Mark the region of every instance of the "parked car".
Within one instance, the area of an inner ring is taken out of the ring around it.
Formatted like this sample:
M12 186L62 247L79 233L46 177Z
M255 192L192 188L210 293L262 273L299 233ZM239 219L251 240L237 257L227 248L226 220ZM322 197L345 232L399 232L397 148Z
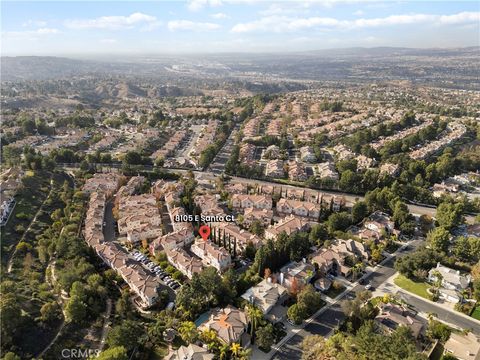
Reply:
M365 287L366 290L373 290L373 288L371 284L366 284Z
M289 318L287 318L287 322L291 325L297 327L295 326L299 326L298 325L294 323L294 321Z
M176 283L171 286L173 290L174 289L175 290L179 288L181 286L177 283Z

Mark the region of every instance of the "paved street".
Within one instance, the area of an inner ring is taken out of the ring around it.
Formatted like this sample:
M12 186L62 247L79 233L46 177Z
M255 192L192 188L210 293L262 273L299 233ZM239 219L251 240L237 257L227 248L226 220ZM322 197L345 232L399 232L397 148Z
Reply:
M456 313L457 312L450 311L438 305L434 304L430 302L411 295L404 291L399 290L397 293L402 298L411 305L413 306L414 310L425 313L426 314L431 313L436 314L436 317L442 321L447 322L445 323L453 324L463 329L468 329L477 334L480 335L480 323L472 318L468 318Z

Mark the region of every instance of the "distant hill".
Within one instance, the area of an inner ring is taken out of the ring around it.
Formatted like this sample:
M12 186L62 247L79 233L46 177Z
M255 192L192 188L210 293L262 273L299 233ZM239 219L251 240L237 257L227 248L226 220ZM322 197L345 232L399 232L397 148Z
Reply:
M246 85L242 88L249 91L266 91L277 92L289 88L303 88L298 82L307 81L351 81L362 82L403 80L436 86L444 86L460 88L474 88L479 85L478 74L480 47L473 47L449 49L421 49L385 47L357 48L335 49L302 52L253 54L241 53L205 54L175 56L153 55L116 57L111 59L106 57L87 60L83 60L60 57L26 56L1 58L1 69L2 81L42 80L68 79L88 76L97 82L94 86L85 88L86 96L100 99L113 98L131 98L149 96L180 96L200 93L204 86L215 86L236 80ZM153 87L144 87L149 81ZM112 83L108 82L112 79L116 80Z
M94 67L92 62L59 57L35 56L20 56L18 57L1 57L1 69L2 81L33 80L40 80L64 78L85 74L93 71Z

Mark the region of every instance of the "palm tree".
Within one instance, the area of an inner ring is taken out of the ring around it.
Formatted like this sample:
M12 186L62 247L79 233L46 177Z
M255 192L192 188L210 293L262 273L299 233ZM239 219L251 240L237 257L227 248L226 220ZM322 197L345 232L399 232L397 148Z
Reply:
M188 343L191 343L195 341L198 335L197 329L195 324L193 322L189 321L185 321L183 322L182 322L179 328L179 332L183 340Z
M239 352L238 357L237 355L238 360L249 360L251 355L252 350L250 349L246 349L242 348Z
M236 357L238 356L242 348L241 347L239 343L232 343L230 347L230 349L232 353L233 356Z
M204 330L206 331L202 332L202 338L207 345L209 350L211 350L217 347L219 341L218 340L217 333L213 330Z
M252 305L248 305L246 311L247 309L247 315L250 321L251 325L251 331L252 341L254 338L254 336L260 322L263 318L263 313L256 307Z
M357 262L352 268L352 275L355 280L356 280L357 276L362 272L365 266L362 262Z
M220 350L220 357L219 355L220 360L224 360L228 359L228 358L230 347L228 344L224 344L220 347L219 352Z

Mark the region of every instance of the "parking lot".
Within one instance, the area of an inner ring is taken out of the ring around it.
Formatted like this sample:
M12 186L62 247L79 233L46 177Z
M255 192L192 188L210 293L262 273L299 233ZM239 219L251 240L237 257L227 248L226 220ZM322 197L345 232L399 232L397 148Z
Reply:
M153 262L144 254L137 250L133 250L130 254L134 260L140 262L143 266L145 268L151 273L156 276L161 280L162 284L164 284L175 293L180 289L181 285L178 281L174 280L169 274Z

